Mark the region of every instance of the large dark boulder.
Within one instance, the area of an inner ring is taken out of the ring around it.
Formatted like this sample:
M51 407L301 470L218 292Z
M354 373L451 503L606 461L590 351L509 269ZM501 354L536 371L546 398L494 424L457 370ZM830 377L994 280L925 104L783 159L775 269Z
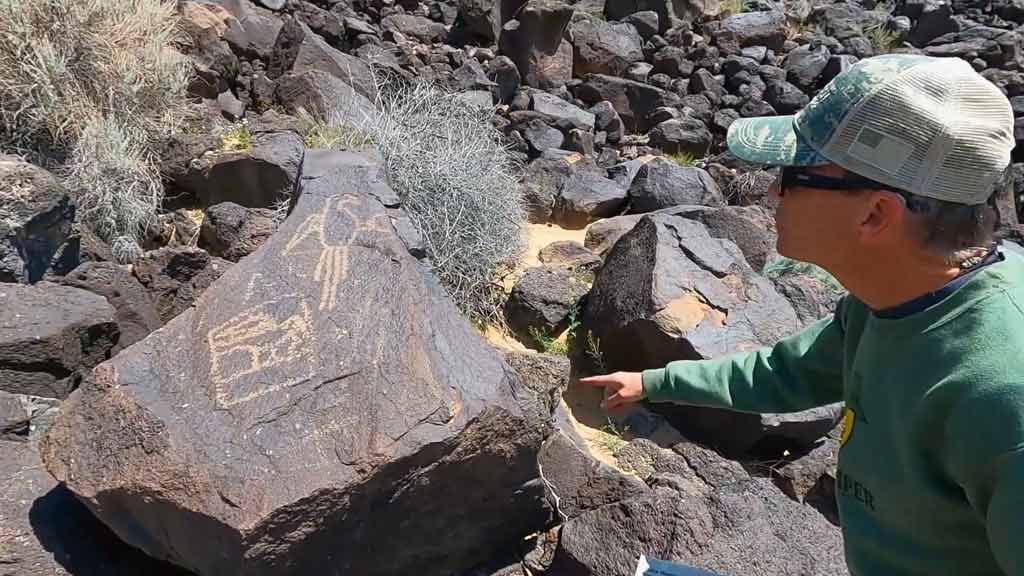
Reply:
M678 96L648 84L622 78L598 74L590 74L584 77L583 82L574 88L575 95L588 105L593 105L608 100L621 119L627 131L644 132L652 126L648 117L657 108L678 103Z
M0 155L0 282L34 283L49 275L61 275L78 265L79 256L73 231L76 209L76 203L53 174L13 156Z
M602 101L593 105L588 111L595 115L595 130L606 132L606 141L613 144L619 142L625 132L624 125L621 118L611 103L606 101Z
M556 431L545 443L539 455L539 463L552 504L563 516L564 520L575 518L589 511L633 497L645 495L648 491L647 486L639 479L599 461L587 452L587 448L574 442L571 436L561 431Z
M284 24L279 16L266 9L244 3L235 18L231 18L226 21L228 27L223 33L223 38L231 48L233 52L249 59L260 59L265 60L271 58L274 52L276 40ZM231 82L232 78L228 77L224 79Z
M331 46L344 47L348 45L348 31L344 23L344 17L340 11L332 11L326 10L306 0L296 0L291 3L294 16L311 28L314 32L325 38Z
M85 262L60 280L65 285L89 291L106 299L115 312L114 317L120 333L116 344L111 351L113 355L139 341L161 326L162 322L154 304L150 299L145 289L126 267L110 262Z
M335 123L349 122L353 125L358 126L374 114L374 104L349 84L336 76L320 70L308 70L299 74L289 73L277 79L275 86L276 98L289 114L296 115L304 111L321 120L328 120Z
M194 193L202 206L206 207L225 202L232 202L252 208L270 208L280 202L289 200L294 191L305 149L303 140L297 133L289 131L254 133L250 149L241 150L220 150L202 155L190 165L187 181L188 189Z
M592 132L595 126L595 116L592 112L586 111L563 99L548 93L540 91L532 91L530 101L531 110L541 113L555 121L558 126L570 127Z
M0 574L7 576L38 576L61 575L84 576L191 576L185 570L149 557L123 542L91 513L68 489L60 485L44 468L34 441L18 442L0 440L0 477L4 478L3 488L0 492Z
M212 255L236 262L253 252L274 233L277 227L272 210L248 208L229 202L211 206L207 211L200 232L199 247L204 249Z
M504 23L499 40L499 51L515 63L521 75L523 84L540 89L560 88L572 79L573 57L573 46L563 39L573 13L573 7L556 0L534 0L526 4L515 14L515 18Z
M663 365L670 361L687 357L694 359L715 357L739 350L752 349L771 344L795 331L798 318L789 303L776 293L770 282L752 270L733 242L712 237L702 223L669 214L648 214L615 244L597 275L585 309L584 324L599 336L608 364L623 369L640 369Z
M394 14L381 19L381 26L384 31L397 32L426 44L439 42L443 42L447 35L447 32L444 25L423 16L408 14Z
M718 46L737 54L741 48L752 46L764 46L777 51L781 50L787 37L787 24L785 14L779 11L764 11L760 12L747 12L733 15L722 20L720 29L715 35Z
M214 257L204 250L192 247L177 247L173 248L163 248L145 253L133 263L133 274L143 286L154 305L162 322L167 322L192 306L207 288L232 266L232 262L218 257Z
M764 94L764 102L771 106L774 111L779 114L792 114L797 112L803 108L809 103L810 99L805 93L796 86L789 82L784 80L768 82Z
M269 62L268 75L271 79L276 79L289 72L299 74L312 70L319 70L335 76L351 86L360 94L373 102L377 96L377 86L369 64L360 58L344 53L332 47L320 36L312 31L309 27L295 19L287 19L277 37L273 55Z
M650 131L649 138L650 144L670 154L680 153L689 155L694 158L703 158L707 153L712 143L712 135L703 122L699 119L688 117L683 117L678 119L669 119L659 123Z
M616 182L595 171L577 171L564 182L554 202L553 220L565 228L580 229L597 220L620 214L627 202L628 191Z
M740 249L730 241L712 237L700 222L662 213L645 215L630 232L621 237L608 254L587 298L582 325L598 338L607 369L636 371L662 367L674 360L715 358L739 351L753 350L772 344L796 331L800 325L791 304L776 292L770 281L754 271L747 263ZM655 410L664 414L689 439L710 443L731 454L741 454L753 448L766 435L780 436L798 443L811 441L828 429L828 414L809 414L791 426L773 427L766 416L701 407L656 403Z
M822 74L828 66L831 59L831 54L826 46L818 44L808 44L794 49L786 55L782 65L786 72L786 79L801 89L809 91L814 89L819 84Z
M114 311L103 297L77 288L42 282L35 285L0 284L0 391L63 399L74 389L81 374L109 358L120 337Z
M528 164L522 176L522 185L529 221L535 223L549 223L553 217L557 198L563 186L571 176L580 172L593 172L597 170L596 164L577 153L568 153L563 151L549 150Z
M560 532L560 543L550 572L566 576L628 576L634 573L639 555L678 562L720 574L769 575L814 574L846 574L841 532L813 509L788 499L768 479L751 477L739 464L725 460L715 453L692 444L678 444L670 451L638 439L619 452L630 450L634 444L646 444L646 451L665 454L646 459L659 467L646 479L651 488L646 493L597 508L565 522Z
M501 33L502 25L513 17L528 0L458 0L458 13L454 27L453 34L468 41L474 41L486 44L492 44L497 41Z
M633 63L643 61L643 39L632 25L623 23L612 23L588 18L575 21L570 27L573 43L574 56L573 71L575 76L583 76L592 73L622 77Z
M156 333L94 370L90 379L64 405L62 414L40 446L46 467L125 542L200 574L456 574L494 555L499 547L541 529L549 517L536 467L538 449L550 430L549 395L530 390L479 336L432 276L411 256L391 226L389 213L366 189L365 171L338 169L306 182L293 214L265 245L228 271L190 308Z
M705 225L712 237L730 240L739 247L751 267L760 271L775 254L776 235L774 219L760 206L721 206L717 207L680 205L657 211L657 213L676 215L698 221ZM621 237L631 230L642 218L644 214L631 214L602 220L588 227L585 242L586 248L600 255L607 253Z
M622 20L634 14L642 12L653 12L658 16L657 20L659 24L658 32L664 34L673 26L673 22L677 19L683 19L690 20L688 11L687 0L606 0L604 4L604 14L608 20ZM714 2L706 2L711 5Z
M659 157L641 166L629 189L629 213L644 213L679 205L692 205L725 206L725 201L714 179L704 169L688 166L682 166L668 159Z
M577 308L581 299L589 291L586 285L570 268L554 265L531 267L514 285L506 305L506 317L509 326L521 341L537 348L542 344L537 337L553 337L566 328L570 313Z

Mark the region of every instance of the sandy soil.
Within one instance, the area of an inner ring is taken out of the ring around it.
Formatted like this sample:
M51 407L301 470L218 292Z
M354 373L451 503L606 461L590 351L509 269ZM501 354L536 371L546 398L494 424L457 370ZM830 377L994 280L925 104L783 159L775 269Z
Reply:
M604 389L578 384L575 373L569 387L562 396L573 425L580 436L587 442L590 453L601 462L620 469L613 453L632 438L628 425L632 414L628 410L620 414L610 415L600 407L604 394ZM550 224L530 224L528 228L528 247L520 264L515 272L504 279L503 284L509 291L527 268L541 265L537 255L541 249L554 242L562 240L571 240L584 244L587 229L569 230ZM493 326L487 326L484 337L492 344L502 349L516 351L530 350L512 336ZM648 438L663 446L668 446L682 440L671 427L663 426L648 434ZM641 406L632 411L646 411ZM562 334L559 339L564 340L566 335Z

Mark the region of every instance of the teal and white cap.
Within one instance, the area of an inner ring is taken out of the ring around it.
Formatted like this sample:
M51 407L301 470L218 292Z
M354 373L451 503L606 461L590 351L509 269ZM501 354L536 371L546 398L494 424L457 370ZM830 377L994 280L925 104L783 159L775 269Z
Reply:
M726 141L734 155L752 162L771 165L810 166L834 163L862 176L920 195L961 204L983 204L1010 161L1010 153L1014 146L1014 120L1010 103L1000 90L961 59L905 54L888 54L861 60L833 79L796 115L737 119L730 126Z

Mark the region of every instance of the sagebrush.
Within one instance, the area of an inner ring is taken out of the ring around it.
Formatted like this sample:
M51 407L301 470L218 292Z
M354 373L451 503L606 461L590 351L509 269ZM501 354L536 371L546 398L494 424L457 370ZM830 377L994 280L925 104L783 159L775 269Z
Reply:
M375 146L382 158L390 185L401 198L403 207L423 237L428 259L433 271L461 310L474 321L502 324L501 305L505 290L495 279L515 266L525 249L526 205L519 183L520 167L514 162L508 148L501 142L500 133L491 123L492 110L467 104L459 95L429 83L378 79L379 92L374 113L355 119L346 110L331 112L319 120L328 126L317 129L316 135L330 134L330 138L318 138L320 143L343 148Z
M187 59L173 48L180 37L180 20L174 1L148 0L0 0L0 144L6 151L20 153L65 176L83 207L83 221L95 227L105 240L122 247L118 254L134 253L127 245L139 245L140 235L159 209L162 191L152 152L165 136L179 130L196 112L187 92L192 72Z

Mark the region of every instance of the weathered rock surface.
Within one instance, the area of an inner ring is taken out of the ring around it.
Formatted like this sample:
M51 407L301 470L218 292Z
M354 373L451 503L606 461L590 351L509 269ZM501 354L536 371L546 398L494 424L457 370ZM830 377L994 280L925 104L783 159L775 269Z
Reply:
M534 88L545 89L562 87L572 78L573 58L573 46L563 38L573 12L573 7L556 0L536 0L527 3L515 14L515 18L505 23L499 38L499 47L502 54L510 58L516 65L521 75L523 83Z
M546 264L558 264L584 270L595 270L601 263L601 258L577 242L569 240L555 241L541 249L538 254L539 262Z
M693 444L681 444L674 447L679 454L649 444L649 450L668 453L658 461L670 463L671 472L656 472L646 479L652 488L645 494L601 507L565 522L560 532L560 542L551 571L561 575L627 576L634 573L636 561L640 554L678 562L723 574L787 575L794 574L846 574L840 531L813 509L790 500L766 479L752 478L738 465Z
M714 179L703 169L694 167L682 166L666 158L656 158L640 167L629 188L629 213L644 213L680 205L692 205L725 206L725 201Z
M575 95L590 106L606 100L610 102L628 131L639 132L645 131L651 127L648 117L658 107L671 105L678 100L677 96L654 86L628 79L598 74L588 74L580 85L575 88Z
M210 207L207 211L201 228L199 246L207 251L212 255L236 262L253 252L273 234L277 227L272 210L246 207L230 202L226 202Z
M677 205L651 213L676 215L703 223L712 237L730 240L738 246L752 268L759 271L774 256L776 239L774 219L759 206L716 206ZM588 227L585 242L586 248L600 255L604 254L624 235L631 230L643 218L643 214L632 214L601 220Z
M0 493L0 574L7 576L38 576L61 575L86 576L190 576L187 572L176 567L153 559L124 543L95 517L70 491L58 484L42 465L35 442L16 442L0 440L0 477L4 478L4 486Z
M566 267L554 265L548 265L529 268L511 290L507 304L505 316L510 327L523 342L536 346L541 345L534 333L549 337L553 337L566 326L567 318L571 310L578 305L581 297L587 293L587 286L575 273Z
M60 401L58 399L16 394L0 391L0 442L7 441L24 441L36 438L45 432L59 412Z
M837 517L836 503L833 499L830 505L827 501L829 494L834 495L834 482L840 446L838 440L832 437L828 437L809 452L797 459L767 472L779 488L795 501L814 505L827 516Z
M609 370L638 370L663 366L672 360L713 358L738 351L751 350L770 345L795 332L799 323L791 305L773 289L770 281L753 271L734 242L713 238L699 222L667 214L647 215L614 245L597 274L584 311L583 325L598 338ZM713 444L732 454L750 450L768 430L762 416L700 407L656 404L655 410L669 416L670 421L689 439ZM811 415L808 420L819 423L820 418Z
M326 41L301 22L292 19L286 21L277 37L272 59L270 59L268 72L271 79L275 79L289 72L297 74L312 70L319 70L335 76L351 86L360 94L373 102L377 96L377 88L370 66L364 60L342 52L329 45Z
M550 426L546 396L532 392L481 339L396 236L384 206L362 190L361 171L335 171L306 183L294 212L264 246L225 273L192 307L142 342L98 368L66 405L40 448L47 467L127 543L200 574L418 573L445 574L472 567L502 545L541 528L548 517L535 467L538 449Z
M350 122L358 127L375 113L373 103L340 78L320 70L308 70L299 74L288 73L277 79L275 89L277 99L288 113L295 115L302 110L322 120L329 120L336 123Z
M447 33L444 25L423 16L408 14L395 14L381 19L381 26L384 31L398 32L408 37L414 38L419 41L425 43L440 42L446 38Z
M571 103L545 92L535 91L531 95L531 109L550 117L561 125L570 126L588 131L594 131L595 117L591 112L583 110Z
M527 166L522 178L522 185L529 221L535 223L546 223L551 221L557 197L562 187L570 176L580 171L590 171L594 166L578 153L567 154L550 151L533 161Z
M544 444L539 457L539 462L549 493L549 500L554 508L567 519L575 518L586 512L636 496L641 496L648 492L647 486L638 478L624 473L595 459L563 432L557 430Z
M573 23L570 28L573 40L574 56L573 71L575 76L581 76L592 73L622 76L631 65L644 59L643 46L643 39L632 25L623 23L610 23L594 19L581 19Z
M181 248L164 248L146 253L134 262L133 274L144 287L162 322L167 322L192 306L205 290L223 274L233 264L228 260L211 256L204 250L197 248L179 247Z
M72 230L77 206L56 177L44 170L13 156L0 155L0 282L35 283L48 274L62 275L77 265L79 256ZM76 245L68 247L69 242Z
M109 262L85 262L61 279L62 284L85 290L104 297L114 310L114 316L120 335L110 354L114 355L123 349L139 341L161 326L162 322L154 304L150 299L145 289L126 267Z
M627 201L628 191L617 183L594 171L578 171L566 179L555 199L553 214L554 220L565 228L580 229L586 227L589 223L599 219L620 214Z
M101 296L76 288L43 282L31 286L16 284L0 284L0 391L54 398L65 398L76 385L79 374L99 364L108 358L119 337L114 310Z
M698 222L667 214L652 214L644 218L615 244L598 274L585 311L585 320L608 347L606 351L609 362L621 368L662 365L682 354L694 354L702 359L737 350L751 349L770 344L791 333L796 326L796 316L790 305L775 292L768 280L753 272L733 242L711 237L704 226ZM620 347L630 351L622 357L616 357L616 346L611 341L626 337L632 345Z
M492 43L498 40L501 32L502 25L510 19L525 4L527 0L458 0L458 16L455 26L461 35L467 35L485 43Z
M671 119L661 122L650 131L650 143L671 154L678 153L688 154L694 158L701 158L705 156L712 143L712 136L703 122L695 118L684 117L679 119Z
M782 275L773 279L776 290L790 301L794 308L802 325L807 325L835 312L838 302L846 293L844 289L820 276L806 273L791 273Z
M749 12L732 15L721 21L721 29L716 37L719 46L737 52L739 48L761 45L773 50L780 50L786 39L786 19L784 13L777 11L764 11L760 12Z
M290 199L295 189L305 149L304 142L298 134L290 131L258 133L252 136L252 146L249 150L229 151L219 151L205 154L192 163L187 180L187 188L196 195L201 206L207 207L224 202L232 202L251 208L270 208L279 202Z

